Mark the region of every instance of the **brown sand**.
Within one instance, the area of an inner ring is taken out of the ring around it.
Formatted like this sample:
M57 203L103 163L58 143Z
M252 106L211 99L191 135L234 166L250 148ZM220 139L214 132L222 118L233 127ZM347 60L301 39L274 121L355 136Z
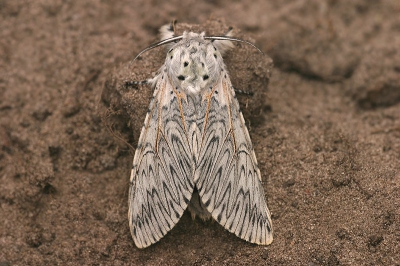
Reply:
M197 1L114 1L15 0L0 2L0 265L143 265L266 265L400 265L400 61L400 2L395 0L318 1ZM255 42L267 55L258 58L256 52L241 44L227 55L226 61L235 87L256 92L254 97L240 96L241 104L248 123L263 177L266 195L274 224L274 242L269 246L258 246L244 242L214 222L193 221L188 213L160 242L144 250L135 247L129 231L127 215L127 193L133 151L124 141L135 147L152 90L143 86L135 90L123 90L120 85L125 78L145 79L162 64L162 49L151 51L135 62L132 72L127 72L127 64L139 51L156 40L158 27L175 18L183 23L200 24L212 33L231 24L239 37ZM268 56L272 58L275 66L271 78L268 72L271 68ZM101 117L108 110L103 124Z

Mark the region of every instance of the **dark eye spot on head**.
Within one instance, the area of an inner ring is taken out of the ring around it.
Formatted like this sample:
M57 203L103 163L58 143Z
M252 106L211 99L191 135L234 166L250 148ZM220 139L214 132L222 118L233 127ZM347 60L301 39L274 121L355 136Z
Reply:
M215 46L213 46L214 50L216 51L217 50Z
M210 77L208 75L204 75L203 78L203 80L206 80Z
M217 56L218 55L214 54L214 58L217 58Z
M185 77L183 75L179 75L178 78L180 80L185 80Z
M204 69L204 65L205 66L203 62L201 64Z
M171 59L174 57L171 55L170 58Z
M188 66L188 62L186 60L184 63L184 67L187 67Z

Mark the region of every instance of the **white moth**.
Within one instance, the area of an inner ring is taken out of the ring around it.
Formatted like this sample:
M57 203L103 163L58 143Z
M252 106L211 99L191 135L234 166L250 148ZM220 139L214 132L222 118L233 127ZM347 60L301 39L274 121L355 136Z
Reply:
M187 207L194 217L198 214L202 219L213 218L226 229L246 241L262 245L269 245L273 240L271 219L264 195L260 173L251 140L222 57L223 53L233 47L232 41L248 42L229 37L229 33L224 36L207 36L203 33L184 32L182 36L174 37L172 27L168 25L161 28L162 41L147 48L142 52L167 43L169 47L165 62L154 78L148 81L155 89L141 133L134 158L130 181L129 202L129 225L134 242L138 248L144 248L158 241L175 226Z

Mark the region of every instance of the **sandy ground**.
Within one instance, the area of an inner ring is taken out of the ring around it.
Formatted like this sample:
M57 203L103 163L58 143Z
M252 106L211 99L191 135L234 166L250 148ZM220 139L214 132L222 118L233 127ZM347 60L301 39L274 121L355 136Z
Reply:
M108 1L17 0L0 2L0 265L230 265L400 265L400 15L400 2L395 0L310 1L185 1ZM196 24L211 34L223 34L225 26L232 26L239 37L254 42L267 54L262 56L240 43L227 55L226 60L235 87L256 92L254 96L241 96L240 100L259 161L274 228L274 242L269 246L258 246L244 242L214 222L193 221L188 212L160 242L144 250L137 250L130 235L127 216L128 185L133 153L152 91L146 86L125 91L120 85L126 79L150 78L163 62L163 48L149 52L128 69L128 62L141 50L158 39L158 28L176 18L186 27ZM271 74L270 59L275 63Z

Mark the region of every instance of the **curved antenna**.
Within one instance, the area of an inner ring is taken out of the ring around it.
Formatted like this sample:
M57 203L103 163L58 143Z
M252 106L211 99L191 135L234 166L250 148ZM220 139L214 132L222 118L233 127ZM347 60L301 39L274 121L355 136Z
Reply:
M183 36L177 36L160 41L149 46L143 50L130 62L129 66L131 66L136 59L145 52L155 48L169 43L174 42L183 38ZM233 41L245 43L251 46L256 49L262 54L264 54L259 48L250 42L240 39L230 37L226 36L204 36L204 39L210 40L215 41L213 40L229 41Z
M233 41L245 43L251 46L256 49L261 53L264 54L259 48L250 42L240 39L230 37L226 36L205 36L204 39L213 40L220 40Z
M155 48L166 44L172 42L174 42L183 38L183 36L179 36L175 37L169 38L153 44L149 46L140 52L130 63L130 65L141 55L145 52L147 51Z

